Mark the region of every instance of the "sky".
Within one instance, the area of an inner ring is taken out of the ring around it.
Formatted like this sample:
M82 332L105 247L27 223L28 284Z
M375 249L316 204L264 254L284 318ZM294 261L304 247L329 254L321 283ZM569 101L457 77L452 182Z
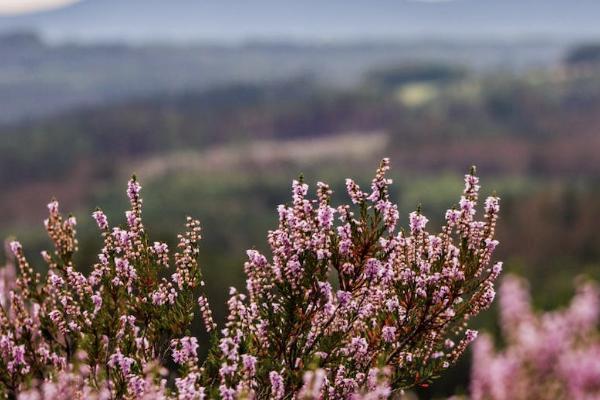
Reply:
M79 0L0 0L0 15L15 15L31 13L60 8L77 2Z
M108 41L185 41L196 40L241 41L251 39L345 40L381 38L494 38L551 37L561 39L600 38L600 0L322 0L81 0L0 0L0 31L29 30L38 31L51 40Z

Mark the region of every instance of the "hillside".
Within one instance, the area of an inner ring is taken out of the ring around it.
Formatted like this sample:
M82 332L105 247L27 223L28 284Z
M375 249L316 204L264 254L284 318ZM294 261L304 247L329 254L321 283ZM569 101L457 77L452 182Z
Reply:
M521 70L530 66L556 64L565 49L565 43L552 41L508 42L495 40L468 42L413 40L361 41L324 43L316 41L290 42L255 41L238 44L214 43L199 41L174 45L154 44L135 45L119 42L80 44L76 42L50 43L42 36L24 30L0 35L0 101L4 105L0 110L0 123L35 119L87 105L96 106L143 97L169 95L189 91L194 93L236 84L252 84L275 83L292 79L309 78L334 88L355 86L369 70L407 62L440 62L464 65L476 70L491 70L502 64L504 69Z

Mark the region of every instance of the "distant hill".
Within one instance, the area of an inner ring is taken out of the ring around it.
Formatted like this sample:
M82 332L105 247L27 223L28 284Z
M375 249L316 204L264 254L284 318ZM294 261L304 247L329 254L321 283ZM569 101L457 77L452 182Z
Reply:
M433 97L416 107L398 96L399 92L372 84L373 74L367 75L364 86L336 91L320 85L310 78L296 79L269 84L229 84L216 88L153 96L101 106L82 107L50 117L0 127L0 181L5 188L37 181L58 180L82 171L81 165L98 176L111 175L115 165L180 151L202 151L217 145L245 143L255 140L299 140L351 132L387 132L393 145L388 149L401 155L398 159L407 167L425 170L432 165L460 167L468 160L490 170L544 175L595 174L600 165L597 149L600 121L600 77L596 75L570 77L550 72L531 78L509 78L481 79L477 74L455 75L452 70L427 66L422 75L416 68L376 71L378 79L400 81L398 89L429 85ZM447 73L452 73L454 81L447 81ZM434 75L445 79L436 81L429 79Z
M562 58L564 46L555 42L539 41L517 43L497 41L461 42L437 41L380 41L327 44L292 42L249 42L238 45L193 44L177 45L135 45L120 43L72 44L47 44L42 37L27 31L16 31L0 37L0 123L34 118L67 110L76 106L104 104L136 97L203 90L227 84L273 82L308 75L325 86L348 87L356 84L368 70L418 61L441 62L464 65L471 69L500 68L506 70L522 69L542 65L553 65Z
M317 0L294 1L270 0L255 1L213 0L87 0L62 9L35 14L0 18L0 30L27 28L38 30L56 39L110 40L114 41L195 40L239 41L255 38L314 40L352 40L370 38L410 38L423 37L479 40L489 38L512 39L530 36L552 36L556 38L579 39L600 35L597 17L600 13L600 3L594 0L461 0L447 1L382 0L375 3L364 1L331 0L325 2Z

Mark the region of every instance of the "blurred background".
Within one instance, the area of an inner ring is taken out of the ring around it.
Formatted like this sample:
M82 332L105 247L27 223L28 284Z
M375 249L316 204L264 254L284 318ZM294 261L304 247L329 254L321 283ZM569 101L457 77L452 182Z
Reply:
M536 304L543 309L559 306L572 296L572 280L582 273L600 280L600 35L600 1L580 0L329 1L137 0L0 0L0 236L16 235L30 252L32 264L43 265L38 252L49 245L41 222L46 213L45 204L54 196L79 219L81 265L91 265L101 245L90 213L100 205L114 222L124 220L126 179L135 172L143 184L145 222L155 239L173 243L188 214L201 218L204 229L202 261L212 304L222 317L227 286L243 286L242 267L246 248L266 249L266 231L276 225L275 206L288 200L290 181L302 172L309 183L328 181L342 200L344 177L353 177L366 186L381 157L391 156L395 197L404 217L419 204L437 227L445 209L456 203L462 189L462 175L475 163L486 195L495 190L502 198L499 257L508 269L530 279ZM470 360L468 356L444 378L417 394L424 399L466 392ZM489 331L496 331L494 312L487 312L476 324Z

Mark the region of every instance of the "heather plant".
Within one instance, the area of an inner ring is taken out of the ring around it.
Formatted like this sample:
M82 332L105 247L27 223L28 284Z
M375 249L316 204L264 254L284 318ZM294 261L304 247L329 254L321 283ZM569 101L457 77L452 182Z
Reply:
M465 189L457 207L447 211L441 233L433 235L426 230L428 219L418 210L410 214L408 230L396 229L400 213L389 197L388 159L383 160L367 193L349 178L345 183L351 203L333 207L329 186L317 182L316 199L308 198L308 185L301 180L292 183L292 203L278 207L279 225L268 233L269 258L255 250L247 251L245 291L231 288L226 321L220 328L213 320L198 259L199 221L189 218L174 253L165 243L151 241L142 222L141 186L134 177L126 188L131 205L124 226L111 227L106 216L100 209L92 213L105 243L89 275L81 274L72 261L77 247L74 217L62 218L56 201L50 202L46 229L55 246L53 252L42 252L49 273L44 277L32 270L18 241L9 243L19 274L9 265L0 276L0 389L6 397L29 399L90 398L237 399L382 399L418 385L426 385L455 362L478 333L467 328L468 320L490 305L495 295L493 284L501 270L501 263L491 264L492 254L498 242L493 238L500 205L496 196L486 199L482 221L475 219L479 182L473 171L465 177ZM195 313L199 313L211 340L203 345L190 332ZM198 347L206 348L208 355L200 361Z
M471 387L471 396L473 400L575 399L582 400L600 399L600 338L597 328L600 316L600 293L596 284L581 282L569 306L561 310L536 314L532 310L525 280L511 276L504 278L500 291L500 321L506 347L503 351L495 352L492 337L483 334L475 343Z

